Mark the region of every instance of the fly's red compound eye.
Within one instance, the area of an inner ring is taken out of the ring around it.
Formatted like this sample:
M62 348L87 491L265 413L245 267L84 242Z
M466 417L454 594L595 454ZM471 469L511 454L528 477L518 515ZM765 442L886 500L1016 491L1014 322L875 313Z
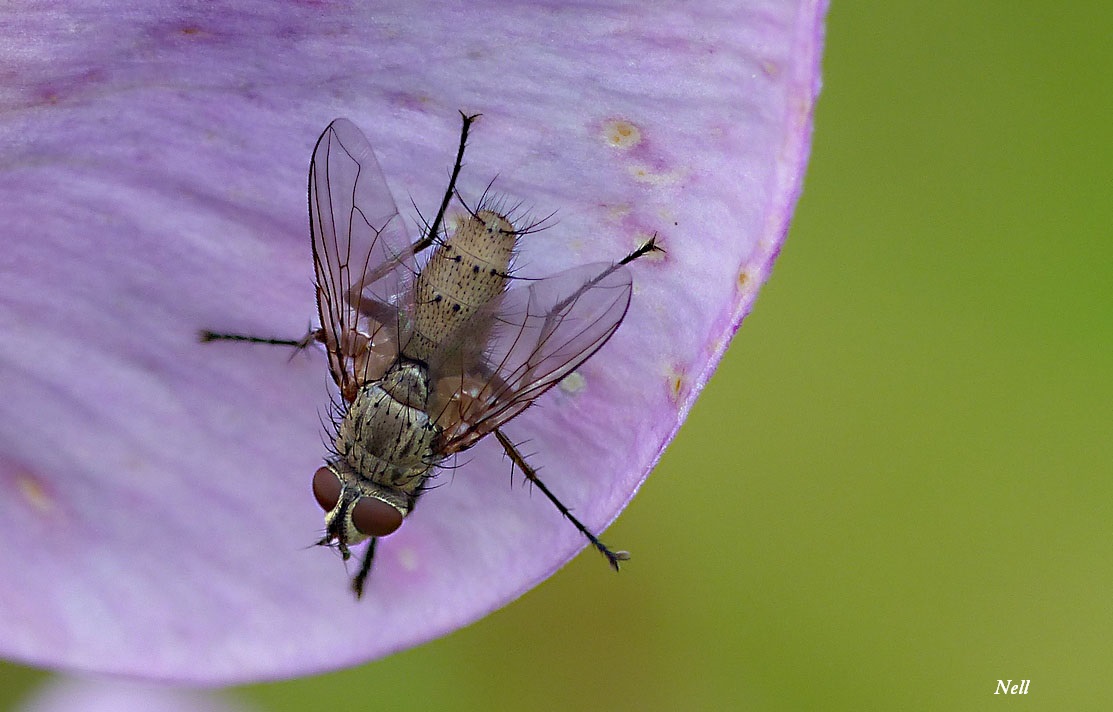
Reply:
M389 535L398 529L402 525L403 515L396 508L387 503L372 497L362 497L356 503L351 512L351 522L360 533L373 537L381 537Z
M325 512L329 512L336 506L339 501L342 489L341 483L338 477L328 467L321 467L315 473L312 480L312 488L314 496L319 505Z

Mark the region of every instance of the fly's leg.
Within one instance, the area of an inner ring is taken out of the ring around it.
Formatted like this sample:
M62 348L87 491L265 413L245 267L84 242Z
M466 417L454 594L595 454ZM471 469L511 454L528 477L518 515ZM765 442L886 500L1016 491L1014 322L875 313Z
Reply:
M656 233L649 240L641 245L628 255L618 262L619 265L624 265L629 263L640 257L652 252L665 252L665 250L656 244Z
M663 248L656 245L656 234L625 257L586 282L551 308L549 314L541 328L545 330L553 328L555 321L560 318L567 308L587 292L595 287L607 277L623 266L635 260L652 252L665 252Z
M198 333L200 343L206 343L217 341L234 341L244 343L255 343L268 345L287 346L293 347L294 351L290 354L290 361L299 352L305 349L314 342L324 343L325 335L323 329L309 330L305 336L298 340L267 337L230 333L220 333L202 329Z
M353 283L353 291L347 295L350 304L356 305L357 311L364 312L360 305L363 299L360 289L364 285L371 285L397 268L403 259L411 255L415 256L435 243L439 232L442 228L444 217L452 197L455 193L455 185L462 168L467 139L472 124L481 114L467 115L460 111L462 119L461 137L456 158L447 189L433 221L428 227L426 235L412 244L406 252L375 267L366 271L362 279Z
M365 583L371 569L377 541L377 537L370 537L359 570L352 581L352 589L357 599L361 597L364 589Z
M200 342L205 343L214 341L225 340L274 345L291 346L299 350L305 348L315 341L323 341L324 335L321 329L309 331L303 338L298 340L261 337L249 335L213 332L209 330L200 330L198 334Z
M437 234L442 226L449 203L455 192L455 186L463 165L463 158L471 125L479 118L480 114L467 115L461 111L462 126L459 146L448 186L441 203L425 237L414 242L409 249L414 256L435 243ZM322 329L311 331L300 340L259 337L251 335L219 333L208 330L200 330L199 337L201 342L227 340L304 348L314 341L324 343L324 333ZM353 304L361 306L356 310L375 319L382 323L390 323L390 319L384 317L397 312L391 305L379 304L362 304L363 300L360 294L351 294L347 296ZM358 284L365 285L371 284L396 267L396 263L392 261L369 272ZM623 261L629 261L632 256Z
M479 118L480 114L468 115L461 112L462 125L459 146L447 189L433 221L426 235L411 245L410 252L415 255L433 245L442 226L449 203L455 192L455 186L463 165L463 158L471 125ZM284 345L302 349L315 341L325 343L324 329L310 330L301 340L260 337L251 335L220 333L204 329L199 332L200 342L226 340L273 345ZM362 294L347 294L351 304L356 305L357 311L376 320L381 324L391 323L397 315L397 309L390 305L363 299ZM393 260L369 272L357 284L369 286L397 266ZM634 258L629 256L624 262Z
M580 522L562 502L555 496L539 478L535 469L527 463L524 457L511 440L496 428L493 432L506 453L513 463L522 471L526 478L544 494L553 504L599 552L605 556L613 569L618 571L620 562L630 559L630 554L625 551L614 551L604 544Z
M299 349L304 348L313 343L323 339L324 335L321 329L314 329L300 339L286 338L276 338L261 336L251 336L247 334L221 334L202 328L197 334L197 338L204 344L211 342L246 342L250 344L268 344L274 346L292 346Z
M455 184L462 168L465 149L470 127L481 115L479 114L467 115L460 111L462 122L461 135L456 158L449 183L437 213L425 237L413 244L412 248L415 255L433 244L442 225L444 217L451 199L455 192Z
M614 551L604 544L575 517L571 512L548 488L537 475L537 471L528 463L512 441L500 429L495 428L493 432L512 463L520 469L528 481L538 488L545 496L608 561L613 569L619 570L621 561L627 561L631 555L625 551ZM552 314L558 314L585 292L621 266L655 251L665 252L656 243L656 234L610 268L591 280L551 310Z

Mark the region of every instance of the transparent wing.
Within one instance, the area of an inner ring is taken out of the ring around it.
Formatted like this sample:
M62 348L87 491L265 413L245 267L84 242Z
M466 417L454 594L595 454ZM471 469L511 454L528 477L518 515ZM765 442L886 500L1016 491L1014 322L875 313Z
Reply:
M528 405L594 354L615 332L626 314L631 299L632 279L630 271L622 264L597 263L578 267L506 292L499 301L484 361L482 387L469 393L458 422L443 434L445 455L465 449L524 410Z
M414 271L412 250L404 232L400 215L369 143L359 129L347 119L336 119L324 130L315 147L309 171L309 206L321 330L319 338L327 345L330 370L343 396L350 401L366 379L378 377L376 364L392 350L396 357L400 326L409 310L407 285Z

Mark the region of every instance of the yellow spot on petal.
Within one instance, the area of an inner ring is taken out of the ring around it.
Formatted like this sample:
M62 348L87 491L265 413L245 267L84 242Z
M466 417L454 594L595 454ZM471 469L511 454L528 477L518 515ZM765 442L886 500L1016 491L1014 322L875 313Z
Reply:
M412 572L417 570L419 562L419 557L414 549L408 547L400 550L398 554L399 562L405 571Z
M575 394L583 391L586 386L586 380L584 376L577 371L573 371L560 381L559 386L562 391L571 394Z
M744 270L738 275L738 284L739 288L744 289L751 278L750 273Z
M656 171L651 167L642 163L633 163L628 167L628 171L632 178L637 182L660 186L674 184L682 177L683 171L679 170L665 171Z
M642 140L641 130L634 124L624 119L613 119L604 123L602 134L605 142L613 148L627 150L637 146Z
M609 216L615 220L620 220L629 215L632 211L632 206L628 203L622 203L609 206Z
M781 74L781 67L776 63L769 60L762 62L761 66L764 73L769 77L775 79Z
M16 483L19 490L29 504L36 510L43 513L49 512L54 509L54 502L43 487L39 480L32 476L27 474L23 474L18 477Z

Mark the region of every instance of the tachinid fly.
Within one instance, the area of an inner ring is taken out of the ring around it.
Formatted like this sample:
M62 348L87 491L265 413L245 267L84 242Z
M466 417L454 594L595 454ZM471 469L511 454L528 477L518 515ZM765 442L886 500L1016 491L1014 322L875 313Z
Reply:
M202 331L202 341L225 339L297 346L323 343L340 397L329 456L312 477L312 491L325 513L325 534L318 544L336 547L347 560L351 546L369 539L361 567L351 583L358 598L370 571L377 539L395 532L413 509L438 464L493 432L513 463L616 568L629 554L611 550L574 517L542 481L501 428L597 351L615 333L630 304L632 278L627 263L658 248L652 239L617 263L592 263L508 289L512 262L521 230L495 208L481 203L446 238L443 221L461 168L468 132L476 117L462 114L464 126L450 182L438 211L423 238L411 243L370 144L353 122L338 118L325 129L314 149L309 172L309 207L320 327L300 340L270 339ZM416 256L432 246L432 253L420 268Z

